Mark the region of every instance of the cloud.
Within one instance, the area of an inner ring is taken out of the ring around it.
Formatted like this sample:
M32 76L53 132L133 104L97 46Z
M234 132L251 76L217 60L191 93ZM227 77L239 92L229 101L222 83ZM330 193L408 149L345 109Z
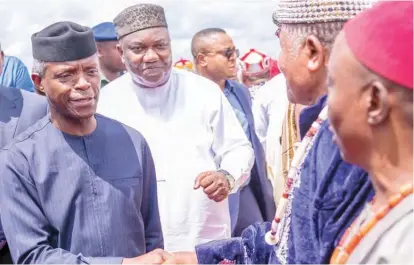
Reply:
M226 30L233 38L236 45L242 52L246 52L251 48L255 48L277 58L280 49L277 39L274 34L275 28L272 22L271 15L278 0L226 0L222 1L214 0L181 0L177 1L171 0L154 1L148 0L144 2L158 3L164 7L172 38L173 54L174 61L183 58L191 59L190 45L192 36L198 31L207 27L220 27ZM0 0L0 19L2 27L0 27L0 39L2 47L6 54L17 56L30 68L32 63L31 46L30 38L32 34L53 23L66 20L71 21L91 27L103 21L111 21L123 9L139 2L135 0L41 0Z

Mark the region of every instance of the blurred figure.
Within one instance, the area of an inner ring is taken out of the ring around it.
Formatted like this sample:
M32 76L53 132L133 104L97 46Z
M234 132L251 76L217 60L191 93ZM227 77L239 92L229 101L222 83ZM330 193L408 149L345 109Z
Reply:
M272 220L275 211L275 207L272 194L271 185L267 179L264 154L261 144L255 132L250 98L246 87L239 83L232 80L236 75L236 60L238 53L231 38L223 29L215 28L210 28L199 31L193 38L192 45L192 51L197 71L201 75L217 83L232 106L235 113L246 135L249 139L255 152L255 163L251 173L251 179L249 184L238 193L230 196L229 200L231 217L232 217L233 236L239 236L245 228L254 223Z
M182 69L192 72L194 71L193 63L191 61L183 59L181 59L175 63L174 66L175 68Z
M34 85L31 79L29 72L27 68L21 60L16 57L10 56L5 56L0 43L0 85L5 87L16 88L22 89L31 92L35 91Z
M252 99L254 99L256 93L261 86L270 79L270 70L269 66L270 58L265 54L254 49L250 49L247 53L241 56L240 60L242 64L242 81L245 86L249 88Z
M94 35L97 47L99 60L99 65L101 77L101 89L105 86L110 82L114 80L123 74L126 69L124 64L122 61L121 56L116 47L118 41L113 22L105 22L100 24L99 24L92 28Z
M286 81L283 75L281 74L274 77L263 85L257 92L253 101L253 115L256 128L256 132L259 139L265 152L268 178L272 181L274 193L273 194L276 203L277 203L284 189L284 179L280 173L282 166L282 142L281 138L284 121L288 105L288 100L286 90Z

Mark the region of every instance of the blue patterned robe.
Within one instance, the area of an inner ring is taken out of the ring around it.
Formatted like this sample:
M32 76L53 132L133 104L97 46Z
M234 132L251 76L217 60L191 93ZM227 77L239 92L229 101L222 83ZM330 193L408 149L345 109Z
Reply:
M280 245L270 246L265 243L264 236L270 228L270 223L257 223L247 228L240 237L227 240L215 241L200 245L196 247L197 258L200 264L216 264L224 260L228 260L241 264L281 264L284 259L288 264L307 263L329 263L330 256L345 230L358 215L367 201L371 200L373 193L373 189L366 172L357 167L347 164L342 160L339 149L332 141L332 134L329 129L328 122L324 122L308 155L305 159L301 173L301 184L294 191L290 224L290 231L288 236L286 253L279 253ZM326 101L326 95L314 105L302 111L300 119L300 130L302 137L317 117Z
M151 153L145 140L140 133L120 123L100 115L96 115L97 127L91 134L83 136L73 136L58 130L50 121L48 116L42 119L17 137L0 152L0 200L5 203L0 204L1 218L14 262L18 263L65 264L121 264L123 257L132 258L163 247L163 238L158 210L156 176Z

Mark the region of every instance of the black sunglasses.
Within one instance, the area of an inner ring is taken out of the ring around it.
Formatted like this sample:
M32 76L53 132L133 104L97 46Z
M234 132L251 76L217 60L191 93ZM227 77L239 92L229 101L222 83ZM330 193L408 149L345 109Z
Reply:
M235 53L236 57L239 57L239 50L235 48L228 48L226 49L221 51L207 52L205 53L210 53L219 54L227 58L228 59L230 59Z

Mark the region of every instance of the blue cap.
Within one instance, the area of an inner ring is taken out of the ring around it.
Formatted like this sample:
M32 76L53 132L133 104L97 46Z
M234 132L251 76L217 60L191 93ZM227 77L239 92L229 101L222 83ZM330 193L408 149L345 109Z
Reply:
M117 35L115 29L115 25L111 22L104 22L97 25L92 28L94 36L96 42L108 41L112 41L117 40Z

